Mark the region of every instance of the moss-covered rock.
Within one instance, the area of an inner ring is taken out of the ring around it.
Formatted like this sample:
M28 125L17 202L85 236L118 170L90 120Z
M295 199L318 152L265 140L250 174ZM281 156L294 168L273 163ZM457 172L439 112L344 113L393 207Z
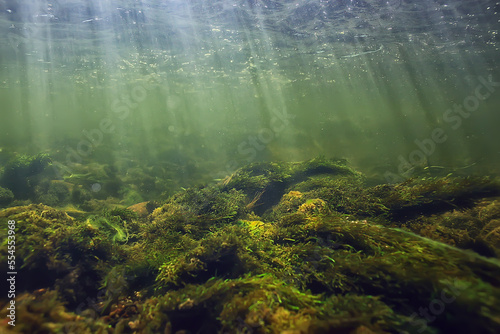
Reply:
M15 264L18 274L15 286L21 291L31 291L42 288L53 288L72 305L81 301L89 294L97 294L98 288L98 282L111 265L119 263L127 258L126 252L115 245L110 237L103 231L88 223L77 221L63 212L44 205L29 205L31 206L9 208L0 212L0 221L2 225L3 244L6 244L6 235L7 221L11 220L15 221L16 260ZM0 254L2 270L7 273L7 247L2 247Z
M66 205L70 200L70 190L68 185L62 182L55 180L51 181L45 180L35 187L35 197L34 202L41 203L50 206L58 206L60 207Z
M37 176L44 171L51 161L50 157L46 154L39 154L34 156L20 155L13 159L5 166L4 171L0 178L0 185L9 189L14 193L16 199L25 199L32 198L35 190L36 185L40 182Z
M42 205L7 209L0 212L0 220L14 219L18 224L20 277L44 277L35 283L20 280L20 286L29 293L19 297L28 330L45 321L51 325L43 327L47 333L62 332L62 322L83 332L103 331L102 323L113 333L173 333L177 332L222 333L458 333L497 333L500 329L500 264L498 260L500 208L497 197L500 187L496 179L465 177L415 178L399 184L367 186L361 174L353 170L343 161L320 158L301 163L259 163L246 166L218 184L186 189L147 209L144 203L139 213L118 207L73 219L61 211ZM81 303L89 294L94 303ZM54 314L47 313L47 307L54 307ZM2 264L8 254L1 253Z
M80 333L84 334L101 333L107 333L107 323L94 319L91 321L66 309L64 303L59 297L57 291L42 289L33 294L25 293L20 294L16 299L16 310L15 327L4 322L0 327L3 333L71 333ZM0 315L3 319L7 319L8 311L4 304L2 308Z
M13 201L14 198L14 194L10 190L6 188L0 187L0 205L4 205L8 204Z

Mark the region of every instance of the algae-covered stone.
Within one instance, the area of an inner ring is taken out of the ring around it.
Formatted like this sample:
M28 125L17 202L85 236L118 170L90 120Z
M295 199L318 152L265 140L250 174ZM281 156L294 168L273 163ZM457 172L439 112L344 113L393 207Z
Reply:
M0 205L2 205L9 204L14 198L14 194L10 190L6 188L0 187Z
M70 198L70 191L69 187L65 182L61 182L57 180L47 181L49 180L40 182L40 184L35 187L35 201L38 203L42 203L46 205L53 206L63 206L69 202Z
M18 273L15 287L21 291L31 291L42 288L52 288L57 290L66 301L72 305L83 300L89 294L97 294L100 277L104 274L105 268L114 262L125 258L126 254L118 248L106 234L92 226L74 219L63 212L44 205L32 205L21 207L13 207L0 211L0 221L2 228L1 240L6 243L7 235L6 231L7 221L15 221L16 269ZM8 255L6 246L0 249L0 262L6 266Z
M370 186L343 161L319 158L300 163L256 163L242 168L220 183L186 189L149 208L144 203L131 209L113 208L72 219L63 212L44 206L10 208L0 212L0 220L13 219L19 222L19 253L22 277L43 277L35 283L18 282L32 297L47 289L55 290L26 303L36 308L29 323L53 322L47 333L61 332L62 321L80 330L98 330L103 322L115 333L131 331L139 333L175 332L268 333L376 333L417 332L424 327L415 315L422 310L439 310L435 321L426 323L425 333L469 332L496 333L500 328L500 265L496 258L500 213L495 197L499 189L497 181L485 178L415 178L399 184ZM58 309L48 316L38 301ZM71 317L78 308L83 319ZM96 303L77 303L94 298ZM0 251L4 264L7 253Z
M34 188L38 183L37 175L43 172L50 163L51 159L47 154L37 154L39 155L32 156L20 155L5 165L4 171L0 178L0 185L9 189L13 192L16 198L23 199L30 198L33 194Z

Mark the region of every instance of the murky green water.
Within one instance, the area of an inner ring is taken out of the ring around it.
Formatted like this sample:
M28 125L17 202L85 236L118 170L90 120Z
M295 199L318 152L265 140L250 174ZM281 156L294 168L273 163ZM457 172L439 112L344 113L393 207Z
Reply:
M176 187L224 177L249 162L277 160L296 161L320 155L348 158L356 167L381 180L395 181L411 175L416 168L436 166L451 170L472 166L485 173L494 171L500 157L498 127L499 122L500 88L498 20L499 4L489 1L199 1L170 1L159 4L154 1L4 1L0 3L0 93L1 109L0 138L3 162L16 154L49 153L63 178L81 171L80 165L107 164L126 182L133 169L145 169L156 182Z
M8 283L0 297L0 333L422 333L500 333L500 147L500 76L499 39L500 2L479 0L51 0L0 0L0 269Z

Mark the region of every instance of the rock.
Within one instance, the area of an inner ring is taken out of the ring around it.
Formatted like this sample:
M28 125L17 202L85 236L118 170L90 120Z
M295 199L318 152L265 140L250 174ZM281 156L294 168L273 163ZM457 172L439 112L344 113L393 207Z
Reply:
M142 202L128 207L127 209L131 210L136 213L139 218L142 218L148 216L152 211L151 212L147 209L151 208L148 205L149 202L145 201L147 202Z
M4 204L8 204L14 199L14 195L11 190L10 190L6 188L0 187L0 205Z

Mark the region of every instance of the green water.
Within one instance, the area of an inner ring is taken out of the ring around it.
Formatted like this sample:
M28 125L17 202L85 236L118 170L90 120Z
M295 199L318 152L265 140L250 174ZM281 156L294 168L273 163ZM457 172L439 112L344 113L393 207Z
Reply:
M0 272L6 273L9 289L0 299L0 332L50 333L500 333L500 196L500 131L499 2L481 0L0 0L0 236Z
M81 165L107 165L126 184L138 169L153 178L157 188L186 186L224 177L245 164L261 161L299 161L321 155L346 158L356 167L380 181L396 181L411 175L415 168L439 166L451 171L470 166L482 173L494 173L500 158L499 139L500 73L499 68L498 3L486 1L196 1L151 1L3 1L0 5L0 99L1 103L0 142L2 164L18 154L49 153L60 178L90 171Z

